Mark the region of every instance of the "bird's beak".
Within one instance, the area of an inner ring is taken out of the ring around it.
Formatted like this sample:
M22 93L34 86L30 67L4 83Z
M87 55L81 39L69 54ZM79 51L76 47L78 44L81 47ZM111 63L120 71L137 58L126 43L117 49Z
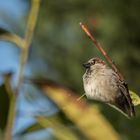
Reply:
M83 67L87 68L90 68L91 64L89 63L85 63L84 62Z

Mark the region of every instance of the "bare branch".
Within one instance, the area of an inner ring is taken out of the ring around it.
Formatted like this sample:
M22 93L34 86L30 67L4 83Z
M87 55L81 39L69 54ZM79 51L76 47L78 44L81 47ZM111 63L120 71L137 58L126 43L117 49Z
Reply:
M121 81L125 83L124 80L123 76L119 71L116 65L115 64L104 49L103 48L99 42L95 39L94 35L90 33L89 29L82 23L80 21L80 25L82 29L92 41L95 45L98 50L99 48L99 51L103 54L106 59L110 64L112 68L118 75Z

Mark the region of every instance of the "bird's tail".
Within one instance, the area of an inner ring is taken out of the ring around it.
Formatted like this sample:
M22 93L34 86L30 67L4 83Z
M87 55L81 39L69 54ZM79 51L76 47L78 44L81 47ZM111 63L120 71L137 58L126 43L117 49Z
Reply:
M128 102L127 98L124 96L122 96L116 100L115 104L108 104L111 106L116 109L123 114L129 118L131 118L135 116L135 114L134 105L130 102Z

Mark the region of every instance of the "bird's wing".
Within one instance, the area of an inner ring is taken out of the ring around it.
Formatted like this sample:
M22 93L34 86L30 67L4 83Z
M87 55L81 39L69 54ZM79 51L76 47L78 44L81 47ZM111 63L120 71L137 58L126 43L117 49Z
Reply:
M135 114L134 105L133 105L131 97L130 98L128 87L126 83L122 81L119 80L118 83L118 87L120 91L120 92L122 95L122 104L124 101L124 106L127 112L130 117L135 116Z

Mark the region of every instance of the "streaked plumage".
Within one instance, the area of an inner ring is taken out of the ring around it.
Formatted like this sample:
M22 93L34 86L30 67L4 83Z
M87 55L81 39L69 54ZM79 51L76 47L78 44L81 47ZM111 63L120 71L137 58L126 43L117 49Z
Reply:
M84 75L83 76L83 81L85 93L88 98L104 102L117 108L126 115L130 117L134 116L135 115L134 106L133 106L131 98L129 94L127 86L120 80L116 72L113 71L105 62L98 58L91 58L87 63L83 64L86 69L86 71Z

